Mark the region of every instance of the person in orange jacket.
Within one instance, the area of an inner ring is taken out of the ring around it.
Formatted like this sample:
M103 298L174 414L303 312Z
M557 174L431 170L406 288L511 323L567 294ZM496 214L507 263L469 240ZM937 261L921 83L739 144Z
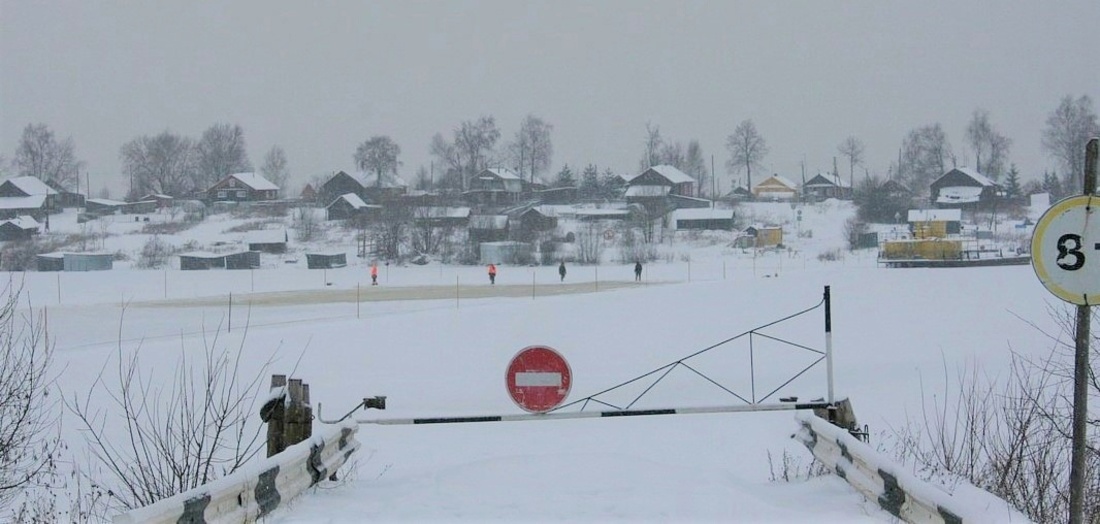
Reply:
M377 263L373 261L370 270L371 279L372 281L372 285L377 285L378 270Z
M497 272L496 266L491 263L488 267L488 273L491 284L495 284L495 279Z

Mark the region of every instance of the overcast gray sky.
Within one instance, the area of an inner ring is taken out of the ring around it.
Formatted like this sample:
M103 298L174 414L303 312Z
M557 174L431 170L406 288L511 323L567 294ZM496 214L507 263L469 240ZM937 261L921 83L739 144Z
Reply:
M1100 97L1100 2L1089 0L1049 2L874 1L694 2L613 1L299 2L260 0L213 2L162 0L151 2L0 0L0 155L11 159L24 125L45 122L61 137L72 136L94 189L123 187L118 158L120 145L139 135L169 130L196 137L214 122L238 123L244 128L253 165L275 143L286 149L294 179L351 167L355 145L375 134L391 135L402 148L402 175L411 181L417 167L429 164L428 143L435 132L449 134L461 121L492 114L508 140L528 112L554 124L554 173L565 163L578 168L589 163L633 173L642 155L645 123L658 124L666 140L698 140L724 174L725 139L742 119L753 119L771 149L764 169L798 179L803 159L810 174L831 168L838 144L852 134L867 144L867 169L883 175L909 129L940 121L960 158L973 162L962 137L973 109L986 108L999 131L1012 139L1011 157L1027 179L1055 164L1039 148L1045 119L1064 95Z

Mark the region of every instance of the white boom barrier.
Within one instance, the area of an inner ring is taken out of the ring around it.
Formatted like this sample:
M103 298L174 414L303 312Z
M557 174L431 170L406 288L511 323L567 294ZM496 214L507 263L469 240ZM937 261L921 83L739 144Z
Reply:
M358 428L358 424L350 423L326 427L326 431L290 447L278 454L205 485L117 516L113 520L114 524L194 522L199 523L227 523L255 522L319 482L332 476L361 445L355 438Z
M793 437L808 447L814 456L827 468L846 481L870 501L875 502L884 510L907 523L961 524L998 522L996 515L1010 511L1006 502L986 492L979 500L962 500L916 477L880 454L842 428L838 427L819 417L807 413L795 415L801 427ZM1012 522L1027 522L1026 517L1016 514L1020 519L1013 518ZM994 508L997 503L1002 507Z

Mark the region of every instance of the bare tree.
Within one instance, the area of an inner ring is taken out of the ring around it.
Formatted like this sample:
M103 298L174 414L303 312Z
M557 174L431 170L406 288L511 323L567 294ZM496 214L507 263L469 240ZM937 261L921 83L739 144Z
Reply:
M639 170L644 171L653 166L661 164L661 153L664 142L661 136L659 126L648 122L646 124L646 131L645 148L643 156L640 162Z
M1100 128L1091 98L1085 94L1075 100L1068 95L1061 99L1059 105L1048 117L1042 135L1042 147L1059 163L1064 175L1064 184L1074 188L1082 188L1084 169L1084 152L1087 141L1094 136L1100 135Z
M529 114L524 119L512 142L507 147L508 153L520 177L527 175L533 184L539 173L549 168L553 153L553 147L551 136L553 126L547 123L540 118Z
M464 162L462 172L463 189L469 189L469 180L482 170L488 167L493 159L496 143L501 136L493 116L484 116L474 121L464 121L455 132L454 139L454 146L459 156Z
M966 138L968 143L976 156L975 167L979 172L986 175L995 180L999 180L1004 173L1007 161L1008 151L1011 145L1011 140L997 132L990 121L988 110L978 108L973 112L971 120L966 129Z
M414 188L420 190L431 190L434 184L433 183L432 176L428 169L422 165L418 167L414 180Z
M412 213L410 207L394 203L384 207L378 221L374 224L373 231L374 242L378 249L379 255L388 260L397 260L401 254L401 246L407 239L409 226L412 222Z
M375 185L381 188L384 175L396 175L397 169L401 164L398 158L401 151L399 146L387 135L376 135L358 145L353 157L356 167L362 171L372 173L376 175Z
M732 134L727 139L726 146L730 153L730 158L726 166L733 172L740 172L743 168L747 175L748 186L751 191L752 185L751 173L753 165L758 165L768 153L768 148L765 140L758 132L752 120L748 119L741 122Z
M45 181L52 180L67 188L73 188L78 184L79 172L84 163L76 158L74 142L71 137L58 141L46 124L28 124L24 129L21 139L12 162L14 169L19 176L32 176Z
M445 220L437 220L445 217L435 215L437 208L425 206L416 207L412 214L410 235L414 251L421 254L435 254L439 253L444 241L452 235L454 229L450 226L440 224L448 224Z
M904 181L915 191L928 195L930 185L933 180L946 172L948 158L954 158L946 134L939 123L935 123L915 129L909 132L903 141L901 165L899 167L899 173Z
M205 131L196 146L196 163L194 189L205 190L229 174L252 171L252 167L247 154L244 132L241 126L224 123L220 123L212 126Z
M290 174L288 168L288 163L286 155L283 149L279 145L274 145L265 155L263 164L260 169L261 174L267 179L279 187L281 192L285 193Z
M58 429L59 406L49 395L53 386L54 377L51 373L52 351L42 322L33 315L21 316L17 307L21 291L10 278L5 290L6 297L0 304L0 389L0 506L5 514L11 509L23 517L14 520L26 520L28 510L33 516L35 508L28 508L26 498L43 494L32 490L52 488L49 481L54 477L61 443L56 433ZM15 504L22 495L24 504ZM13 516L0 514L0 518L13 518Z
M148 193L160 193L179 197L186 193L193 178L194 166L194 147L191 139L165 131L155 136L140 136L123 145L120 151L120 158L124 175L127 176L131 187L129 197L135 198Z
M218 349L219 342L216 334L214 340L206 344L201 358L194 361L181 354L170 383L163 384L143 374L138 351L126 356L120 343L116 356L117 376L109 376L105 367L87 394L66 399L66 405L79 421L94 460L85 477L95 486L107 489L111 510L138 508L202 485L237 470L262 449L261 425L254 420L258 408L257 399L269 361L251 378L241 378L244 339L236 350ZM106 410L98 404L105 397L112 407ZM112 438L120 429L127 438Z
M432 138L429 148L430 154L438 160L443 171L440 178L442 187L462 188L464 182L462 177L464 166L461 155L454 143L446 140L441 133L436 133Z
M694 139L688 142L685 154L683 166L678 166L681 170L696 180L699 190L698 195L709 194L710 175L699 141Z
M848 159L850 170L850 183L851 187L855 188L854 179L854 166L862 164L864 157L864 143L854 136L849 136L838 145L838 152L843 156Z

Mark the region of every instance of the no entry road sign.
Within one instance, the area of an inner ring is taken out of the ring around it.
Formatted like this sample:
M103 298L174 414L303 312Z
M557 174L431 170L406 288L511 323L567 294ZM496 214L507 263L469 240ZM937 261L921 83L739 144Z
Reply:
M533 413L544 413L560 405L569 394L572 380L570 367L564 358L554 349L544 346L530 346L518 352L509 363L506 374L506 386L513 401L523 410Z

